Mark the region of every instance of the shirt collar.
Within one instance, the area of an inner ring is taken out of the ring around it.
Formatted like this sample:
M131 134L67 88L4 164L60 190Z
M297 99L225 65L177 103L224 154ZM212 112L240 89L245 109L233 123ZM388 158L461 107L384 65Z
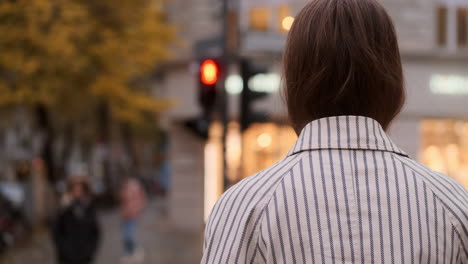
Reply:
M301 132L298 139L288 155L289 156L300 152L307 151L326 149L366 150L384 151L391 152L408 157L408 155L395 145L377 121L371 118L360 116L337 116L318 119L311 122L306 125Z

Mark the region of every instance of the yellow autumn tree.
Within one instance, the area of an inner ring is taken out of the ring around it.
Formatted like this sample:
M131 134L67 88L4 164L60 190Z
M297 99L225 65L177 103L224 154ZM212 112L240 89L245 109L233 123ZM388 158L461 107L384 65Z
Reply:
M49 116L48 121L52 118L81 125L95 123L97 114L100 109L105 109L109 118L121 122L144 124L149 117L168 108L171 104L167 101L152 97L148 88L146 75L168 56L168 48L174 41L173 27L166 22L161 0L0 0L0 107L4 109L13 106L23 106ZM50 124L45 125L50 130Z
M156 64L167 57L168 46L173 42L173 29L165 21L160 1L148 0L102 0L98 1L88 0L16 0L12 1L0 1L0 106L20 104L36 105L40 104L64 114L77 114L90 109L90 105L101 100L108 103L114 117L138 121L141 112L165 110L169 103L149 96L146 90L141 88L137 80L154 68Z

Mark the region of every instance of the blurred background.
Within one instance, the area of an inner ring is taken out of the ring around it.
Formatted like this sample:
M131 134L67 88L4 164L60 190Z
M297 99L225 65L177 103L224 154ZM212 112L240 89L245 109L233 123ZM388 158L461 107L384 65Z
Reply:
M308 1L300 0L0 0L0 262L9 264L38 263L56 263L53 231L69 190L66 185L75 178L85 179L90 186L101 236L94 263L103 264L125 262L121 234L121 183L130 177L139 182L148 198L139 217L136 238L144 256L131 263L199 263L202 253L204 223L211 209L224 190L242 179L271 165L284 157L297 138L289 126L281 94L281 59L286 37L297 13ZM390 129L390 135L411 157L455 179L468 188L468 0L380 0L394 20L400 43L408 97L406 107Z

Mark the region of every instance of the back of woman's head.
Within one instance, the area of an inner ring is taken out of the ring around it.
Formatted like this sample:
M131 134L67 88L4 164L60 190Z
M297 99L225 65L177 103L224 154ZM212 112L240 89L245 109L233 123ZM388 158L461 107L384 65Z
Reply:
M285 93L290 119L297 133L309 122L323 117L343 115L357 115L370 117L376 120L386 129L402 108L405 98L402 69L398 45L394 27L390 18L382 6L375 0L312 0L297 16L289 33L284 57Z

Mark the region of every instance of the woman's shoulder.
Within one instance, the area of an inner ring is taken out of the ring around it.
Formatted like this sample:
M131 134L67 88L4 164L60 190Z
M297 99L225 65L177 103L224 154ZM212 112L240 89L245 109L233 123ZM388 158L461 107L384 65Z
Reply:
M420 190L420 191L434 200L433 206L441 206L444 210L444 214L447 214L451 220L451 224L460 230L462 230L468 237L468 209L468 190L464 188L461 184L454 179L442 173L435 171L420 163L409 158L404 158L399 160L401 161L408 172L406 177L409 177L414 183L412 187Z
M235 211L240 210L252 214L263 211L263 209L269 202L283 180L295 166L301 157L290 158L292 157L288 157L275 164L238 182L227 190L216 203L212 211L212 217L220 217L227 213L231 217L236 217ZM228 213L233 210L234 210L234 213Z

